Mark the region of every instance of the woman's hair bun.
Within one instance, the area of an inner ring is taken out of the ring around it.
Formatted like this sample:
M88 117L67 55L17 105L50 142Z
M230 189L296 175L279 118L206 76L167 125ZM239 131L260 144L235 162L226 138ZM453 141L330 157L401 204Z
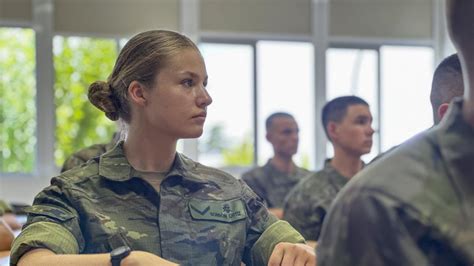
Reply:
M105 113L110 120L115 121L119 119L119 115L118 104L114 95L113 89L108 82L100 81L96 81L89 86L88 95L89 100L92 104Z

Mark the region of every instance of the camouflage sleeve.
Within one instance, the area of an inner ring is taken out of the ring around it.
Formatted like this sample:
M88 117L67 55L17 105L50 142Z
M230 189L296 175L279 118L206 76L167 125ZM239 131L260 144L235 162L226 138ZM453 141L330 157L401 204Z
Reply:
M307 191L310 186L304 187L305 183L301 183L301 185L297 185L289 194L285 201L284 208L284 213L283 220L287 221L299 232L303 235L306 240L311 240L316 241L319 237L324 217L326 213L325 209L321 205L318 198L314 196L318 193Z
M21 233L15 240L12 247L11 260L12 265L16 265L20 257L30 250L37 248L45 248L50 250L57 254L76 254L83 250L85 244L79 224L79 216L77 212L71 205L68 195L67 189L64 189L62 182L55 177L52 181L52 185L46 188L36 196L32 207L26 209L28 216L27 223L25 224Z
M277 218L270 214L261 200L244 182L242 182L243 190L243 197L246 204L247 211L249 218L249 226L247 230L247 234L243 259L246 265L266 265L275 245L281 242L286 242L295 243L299 242L303 243L304 241L303 237L287 223L283 221L279 221Z
M252 250L252 265L267 265L270 257L276 245L283 242L290 243L305 243L305 239L289 224L285 221L279 220L268 227L263 233L257 241L254 246Z
M267 203L265 201L266 197L265 196L265 191L261 185L257 180L259 177L255 175L251 172L248 172L242 176L242 180L250 187L253 192L261 198L266 206L267 206Z
M360 191L348 190L342 197L338 198L336 203L329 212L325 222L317 250L317 266L341 265L361 266L382 265L428 265L428 262L418 248L410 233L404 225L404 220L400 218L401 211L407 213L408 207L403 210L397 209L395 200L383 194L373 191Z

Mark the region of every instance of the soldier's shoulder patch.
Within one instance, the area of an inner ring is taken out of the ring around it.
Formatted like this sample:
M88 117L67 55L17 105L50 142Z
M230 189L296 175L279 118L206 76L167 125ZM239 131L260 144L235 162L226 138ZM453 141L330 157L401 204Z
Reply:
M188 204L189 210L192 218L198 220L204 220L217 221L229 223L245 219L247 216L245 207L244 202L240 199L227 200L219 201L211 200L191 199Z

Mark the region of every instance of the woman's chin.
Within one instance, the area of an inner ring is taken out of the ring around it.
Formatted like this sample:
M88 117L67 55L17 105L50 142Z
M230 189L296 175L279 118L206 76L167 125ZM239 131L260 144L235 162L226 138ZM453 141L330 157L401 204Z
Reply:
M203 133L203 129L202 128L200 129L194 130L186 132L184 132L182 133L180 138L185 139L199 138L202 134Z

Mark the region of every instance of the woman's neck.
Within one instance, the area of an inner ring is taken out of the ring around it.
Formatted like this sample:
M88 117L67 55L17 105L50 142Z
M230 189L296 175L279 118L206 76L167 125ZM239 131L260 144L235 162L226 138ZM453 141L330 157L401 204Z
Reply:
M177 139L171 138L168 136L163 136L149 130L140 130L139 128L135 128L131 125L127 138L124 144L124 152L127 159L133 168L139 171L150 172L164 172L169 171L175 158Z

